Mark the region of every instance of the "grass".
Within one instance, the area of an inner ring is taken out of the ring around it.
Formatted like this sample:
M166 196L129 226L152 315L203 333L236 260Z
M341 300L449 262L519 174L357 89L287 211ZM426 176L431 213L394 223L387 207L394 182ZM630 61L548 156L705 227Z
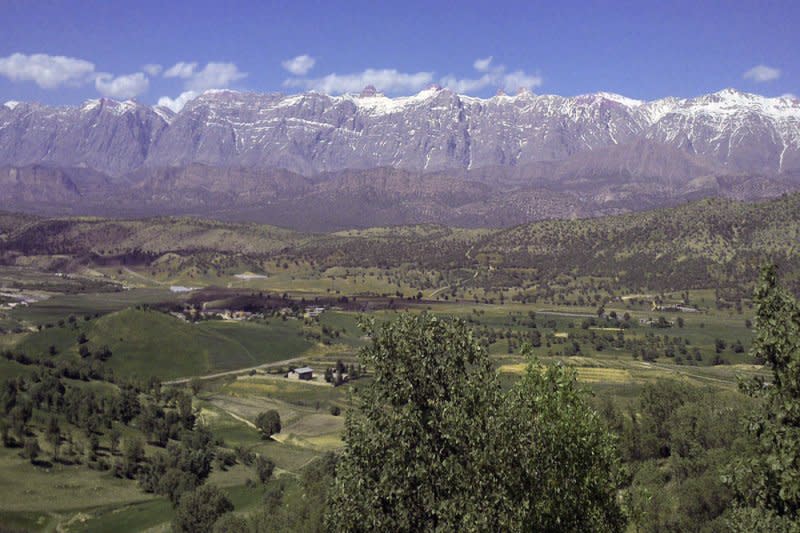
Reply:
M134 482L113 477L110 473L95 471L79 465L63 465L58 462L47 468L36 467L19 457L19 449L1 448L0 453L0 512L32 512L46 513L98 506L150 500L152 496L143 493Z
M27 307L18 307L11 314L15 318L35 324L55 323L60 319L66 319L70 314L80 318L85 315L105 314L138 305L175 301L179 298L167 289L160 289L135 289L117 292L92 294L62 294L34 303Z
M296 321L272 321L268 324L212 321L191 324L167 314L155 311L126 309L87 322L80 320L62 327L49 328L26 336L15 347L33 356L45 356L51 346L55 346L60 357L78 359L78 337L82 332L90 341L85 345L93 352L107 345L113 354L107 364L119 375L140 377L154 375L164 379L205 374L219 371L232 370L295 357L311 346L311 342L300 336L302 326Z

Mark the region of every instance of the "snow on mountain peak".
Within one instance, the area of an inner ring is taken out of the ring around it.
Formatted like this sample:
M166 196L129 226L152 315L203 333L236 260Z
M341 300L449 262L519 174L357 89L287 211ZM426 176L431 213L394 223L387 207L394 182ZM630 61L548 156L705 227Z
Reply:
M613 102L618 103L626 107L633 108L642 106L645 102L640 100L629 98L615 93L605 92L600 92L593 95Z
M14 110L21 102L11 100L6 102L3 105L7 108L11 110Z
M744 112L755 112L776 120L789 118L800 119L800 106L790 100L780 97L773 98L742 92L729 87L718 92L692 99L685 100L678 112L693 114L699 113L704 114L722 116L738 115Z

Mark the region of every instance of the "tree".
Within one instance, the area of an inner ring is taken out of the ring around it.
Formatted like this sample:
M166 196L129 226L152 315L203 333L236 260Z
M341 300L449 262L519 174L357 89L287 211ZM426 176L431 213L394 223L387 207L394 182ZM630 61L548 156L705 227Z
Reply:
M213 533L250 533L251 529L247 520L243 517L230 513L226 513L215 522L213 528Z
M778 284L775 265L763 268L754 296L756 304L756 330L750 353L755 358L763 359L772 376L770 384L761 377L742 385L744 392L762 400L762 410L747 422L754 451L748 456L740 457L731 467L725 478L736 492L740 502L748 511L744 513L751 517L756 516L755 521L773 519L793 525L792 530L800 528L800 438L800 306L795 298Z
M271 478L274 471L275 465L271 460L260 455L258 455L255 460L254 466L258 477L261 483L266 483Z
M522 379L505 395L500 417L496 446L502 483L502 503L505 508L500 515L501 531L623 531L625 524L624 516L617 502L617 490L621 483L616 445L598 414L589 408L585 392L578 387L576 372L560 365L543 368L531 362Z
M46 440L53 447L53 456L54 460L58 458L58 452L60 444L60 429L57 417L51 415L49 419L45 435Z
M23 451L24 457L29 459L31 463L34 463L41 452L41 449L36 438L30 438L25 440Z
M119 445L121 438L121 431L114 425L109 432L109 437L110 451L112 455L116 454L118 450Z
M183 494L177 507L173 525L175 531L181 533L208 533L212 532L216 521L225 514L233 510L234 506L226 496L213 485L204 485L194 490Z
M280 433L281 427L280 414L275 410L268 410L270 411L263 412L258 415L255 422L258 429L261 433L263 439L268 439L275 434Z
M124 441L122 453L123 457L120 467L120 475L124 477L133 478L137 473L139 469L139 463L145 458L144 445L140 437L136 437L128 438Z
M447 320L425 313L419 315L403 314L395 322L377 326L373 319L362 324L373 341L360 352L361 361L372 365L374 380L353 392L354 408L348 410L344 437L345 447L339 463L327 515L327 527L337 531L551 531L622 531L624 523L616 498L618 465L610 438L595 414L587 406L572 374L561 368L548 371L532 366L525 377L509 391L503 391L487 354L462 320Z
M141 411L141 405L139 401L137 391L131 386L127 385L122 387L120 396L118 400L118 410L120 420L126 425L138 415Z
M193 474L181 470L177 468L169 468L158 478L156 490L158 493L166 496L174 506L178 504L182 496L186 493L195 489L199 484L197 478Z

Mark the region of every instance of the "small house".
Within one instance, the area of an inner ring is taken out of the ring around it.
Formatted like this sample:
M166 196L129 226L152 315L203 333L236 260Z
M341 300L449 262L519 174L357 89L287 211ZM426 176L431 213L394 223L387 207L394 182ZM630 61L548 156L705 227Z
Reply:
M302 368L297 368L291 372L290 372L288 377L291 379L308 380L313 380L313 369L309 367L300 367Z

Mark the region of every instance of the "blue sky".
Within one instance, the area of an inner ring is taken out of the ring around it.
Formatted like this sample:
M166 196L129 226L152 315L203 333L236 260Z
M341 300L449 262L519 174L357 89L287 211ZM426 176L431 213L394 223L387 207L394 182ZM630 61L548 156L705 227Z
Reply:
M217 88L290 93L311 89L332 93L355 91L370 82L389 95L412 94L434 82L475 96L490 96L501 88L512 92L524 86L537 93L572 95L598 91L616 92L633 98L652 99L670 95L688 97L731 87L770 96L800 93L800 1L744 1L534 2L448 2L422 1L388 2L270 2L66 1L0 0L0 100L31 100L54 104L72 104L103 95L120 99L132 97L152 105L160 100L176 108L203 90Z

